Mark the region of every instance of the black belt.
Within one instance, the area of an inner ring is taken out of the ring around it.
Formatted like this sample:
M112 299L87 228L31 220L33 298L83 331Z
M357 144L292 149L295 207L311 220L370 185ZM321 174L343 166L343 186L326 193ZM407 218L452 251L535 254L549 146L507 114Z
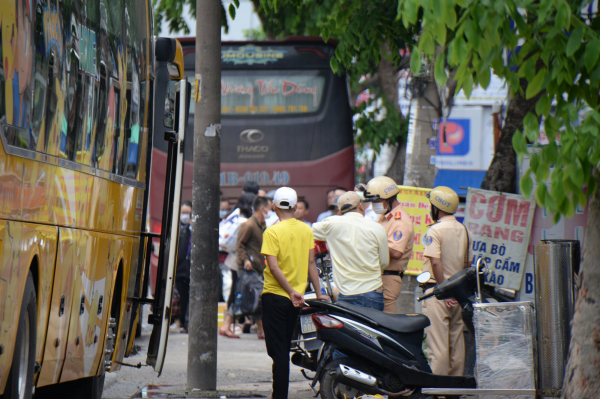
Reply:
M400 276L398 277L402 278L404 274L404 272L392 271L386 271L384 270L382 274L385 275Z

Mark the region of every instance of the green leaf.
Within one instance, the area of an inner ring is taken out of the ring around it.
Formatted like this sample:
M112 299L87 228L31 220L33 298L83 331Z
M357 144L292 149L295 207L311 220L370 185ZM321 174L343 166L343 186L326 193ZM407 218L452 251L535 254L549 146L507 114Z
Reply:
M330 65L333 72L337 74L337 73L339 70L339 64L337 58L334 56L333 56L330 61Z
M447 81L447 77L445 69L445 56L444 52L441 52L436 58L434 68L434 73L435 79L441 87L445 85Z
M545 202L547 192L545 183L541 182L538 182L538 185L536 191L536 199L538 203L542 206L546 203Z
M240 1L238 0L233 0L234 5L235 3L236 8L239 8L240 6Z
M569 173L569 176L571 180L575 185L577 187L581 187L582 183L583 185L584 179L583 170L581 169L581 165L578 159L577 161L572 163L568 165L567 169Z
M421 61L421 55L419 49L415 46L411 54L410 61L411 70L412 70L414 74L419 75L420 75L421 71L422 62Z
M485 89L488 87L491 79L491 73L490 68L484 68L478 75L478 82L481 87Z
M522 155L526 153L527 153L527 144L525 139L521 132L518 129L513 135L512 141L513 147L517 153Z
M404 26L408 29L409 25L413 25L417 22L417 18L419 6L418 3L412 0L408 0L403 2L404 6L402 14L402 18Z
M571 12L569 4L564 0L559 2L557 9L557 13L555 19L555 27L560 30L569 29L570 25Z
M544 162L540 162L540 163L536 171L536 180L538 183L541 182L546 182L549 176L549 165Z
M460 35L450 42L449 49L450 53L448 59L450 65L455 66L461 63L467 56L467 47L466 43Z
M465 30L465 34L469 43L471 44L474 49L478 49L479 47L481 35L478 30L477 23L473 19L469 18L464 22Z
M572 31L566 46L566 56L571 57L579 48L582 44L582 42L584 31L584 26L579 26Z
M547 72L546 68L542 68L536 75L532 81L528 85L526 92L526 99L530 99L539 93L544 87L543 87L546 76L546 72Z
M462 88L467 98L470 98L473 88L473 79L471 74L468 74L465 79L465 80L462 85Z
M533 181L531 178L529 171L521 178L520 184L522 193L523 193L525 197L529 198L531 194L533 187Z
M234 20L236 16L236 9L233 3L232 2L229 6L229 14L232 20Z
M596 64L600 55L600 39L594 39L586 44L585 49L584 58L586 69L591 73L593 68Z
M535 111L536 109L536 114L539 116L546 115L549 113L551 106L550 97L546 94L542 95L536 104Z
M443 1L444 7L444 20L446 24L451 30L455 28L456 26L457 18L455 10L452 1L445 0Z
M558 158L558 146L557 146L555 141L554 140L550 140L548 145L544 147L543 152L543 156L547 163L551 165L555 164Z

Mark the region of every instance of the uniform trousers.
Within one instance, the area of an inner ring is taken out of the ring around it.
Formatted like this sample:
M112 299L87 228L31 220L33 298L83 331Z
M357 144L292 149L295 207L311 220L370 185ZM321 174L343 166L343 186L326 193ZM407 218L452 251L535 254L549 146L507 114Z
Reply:
M459 304L453 307L447 307L445 301L437 299L434 297L423 301L423 313L430 319L431 325L426 328L426 343L429 355L430 364L433 374L455 376L459 376L463 375L465 360L465 348L463 330L462 312Z
M397 314L396 303L397 299L400 294L402 286L402 278L398 275L382 275L383 286L384 306L384 312L390 314Z
M289 298L274 294L265 293L262 296L263 323L265 335L265 341L268 355L272 358L273 391L272 396L273 399L287 399L288 395L290 366L290 348L294 330L297 323L300 308L295 308Z

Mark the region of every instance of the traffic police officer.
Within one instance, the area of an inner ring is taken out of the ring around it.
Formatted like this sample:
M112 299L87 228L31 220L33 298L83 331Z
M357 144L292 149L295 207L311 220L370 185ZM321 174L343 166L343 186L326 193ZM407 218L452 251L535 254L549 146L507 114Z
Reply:
M441 186L435 188L427 195L431 204L431 214L434 224L430 226L424 238L425 249L424 254L426 260L422 270L432 273L432 279L424 286L426 293L430 292L436 283L440 284L464 268L468 267L471 259L471 235L466 226L456 220L453 215L456 211L459 201L457 194L448 187ZM458 376L463 375L465 359L465 347L463 333L462 313L460 307L455 299L438 300L434 297L423 302L423 312L430 319L431 324L427 329L426 343L429 351L430 364L434 374Z
M406 270L408 262L411 256L414 240L414 231L413 222L396 197L399 192L398 186L394 180L388 177L380 176L369 181L364 191L364 201L371 202L373 211L381 216L379 222L385 229L387 233L390 256L390 262L382 276L384 292L384 312L396 315L396 301L401 291L403 274Z

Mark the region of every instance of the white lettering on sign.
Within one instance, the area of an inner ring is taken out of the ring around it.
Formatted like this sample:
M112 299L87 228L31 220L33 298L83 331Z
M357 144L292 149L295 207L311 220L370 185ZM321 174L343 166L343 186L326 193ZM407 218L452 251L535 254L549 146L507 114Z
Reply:
M535 206L534 200L528 200L523 196L469 188L464 222L473 235L473 256L472 265L476 264L478 258L484 258L490 271L486 276L486 283L495 286L516 290L520 289L524 268Z

